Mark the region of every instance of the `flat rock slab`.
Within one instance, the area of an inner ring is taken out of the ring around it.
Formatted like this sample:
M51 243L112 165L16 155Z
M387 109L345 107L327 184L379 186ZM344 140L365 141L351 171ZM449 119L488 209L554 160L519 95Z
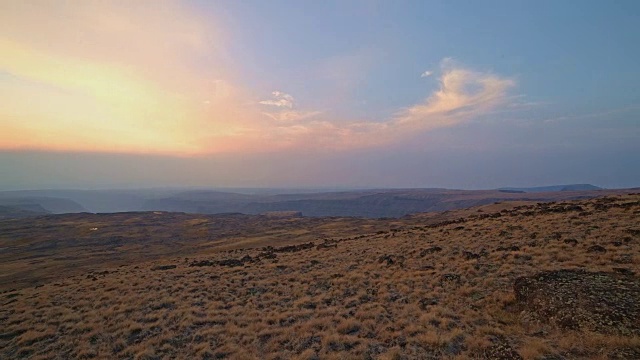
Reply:
M589 272L582 270L559 270L542 272L532 276L517 278L514 284L514 290L517 302L525 314L541 321L548 321L554 323L563 328L587 330L608 334L631 335L640 335L640 278L627 274L599 272Z

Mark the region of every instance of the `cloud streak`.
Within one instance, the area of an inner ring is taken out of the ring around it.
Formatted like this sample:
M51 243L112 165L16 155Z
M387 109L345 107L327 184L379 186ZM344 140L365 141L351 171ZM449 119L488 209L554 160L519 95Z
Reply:
M475 71L461 65L449 58L445 58L441 63L441 76L439 80L439 88L419 103L397 111L392 117L380 122L362 120L357 122L323 118L315 114L313 118L306 121L304 117L299 118L295 125L280 124L270 129L264 129L261 140L271 144L272 149L300 147L307 148L311 147L335 149L339 150L387 145L423 133L441 128L450 127L476 120L503 107L507 107L514 98L508 92L516 85L515 80L490 73Z
M481 115L506 103L509 99L507 91L515 85L515 81L511 79L502 77L489 73L478 72L452 64L448 61L442 62L443 74L440 80L440 88L426 99L423 103L415 105L399 113L393 121L397 126L410 125L415 125L420 128L425 129L436 127L454 125L471 119L475 116Z
M279 107L283 107L291 109L294 105L294 97L289 94L277 90L272 92L273 99L259 101L259 104Z
M273 99L259 101L258 104L274 107L277 109L275 110L262 112L262 114L275 121L280 123L283 122L288 123L301 121L315 116L320 114L320 111L302 111L294 110L295 104L295 98L291 95L277 90L272 92Z

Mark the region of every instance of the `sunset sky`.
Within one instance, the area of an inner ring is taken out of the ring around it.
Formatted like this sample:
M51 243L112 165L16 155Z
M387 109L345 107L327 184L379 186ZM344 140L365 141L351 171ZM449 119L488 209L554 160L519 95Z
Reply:
M640 1L162 1L42 1L0 0L0 190L42 188L119 188L177 186L242 187L414 187L487 188L588 182L605 187L640 187Z

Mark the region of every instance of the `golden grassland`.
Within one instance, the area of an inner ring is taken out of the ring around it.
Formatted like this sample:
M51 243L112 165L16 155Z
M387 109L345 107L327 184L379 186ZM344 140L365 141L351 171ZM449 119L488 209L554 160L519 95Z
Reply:
M180 214L164 214L181 218L179 227L169 231L158 223L176 226L178 220L154 222L145 227L149 214L125 214L116 221L82 223L110 231L109 237L128 232L130 226L142 233L135 240L156 233L162 240L121 241L108 251L96 244L96 254L77 244L65 244L54 251L57 259L28 265L33 259L9 260L10 249L24 259L30 246L42 246L65 234L54 220L34 220L54 235L44 241L22 228L24 222L0 223L3 228L22 234L10 243L6 230L2 243L2 273L6 277L0 297L0 358L203 359L431 359L617 359L640 358L640 332L621 334L581 327L568 329L550 319L536 318L519 307L512 289L516 278L548 270L579 268L591 271L637 273L640 269L640 195L628 195L552 204L498 204L443 214L419 214L399 220L325 219L260 219L243 217L227 224L229 234L215 239L203 230L216 221L215 217ZM68 227L75 228L81 218L63 218ZM167 232L181 238L181 245L171 244ZM93 265L83 258L73 270L76 257L86 255ZM196 240L185 241L184 232ZM232 247L233 238L242 245Z
M159 212L133 212L106 214L66 214L23 219L0 220L0 262L2 269L0 276L0 291L44 284L58 277L82 274L97 268L124 265L172 256L185 256L241 248L271 245L276 246L317 240L324 237L349 236L389 229L397 220L383 220L348 218L325 218L281 217L235 214L211 215Z

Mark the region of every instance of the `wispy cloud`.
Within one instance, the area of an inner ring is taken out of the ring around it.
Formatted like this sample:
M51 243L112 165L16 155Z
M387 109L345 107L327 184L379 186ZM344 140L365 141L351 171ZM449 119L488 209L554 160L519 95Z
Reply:
M565 121L574 120L594 118L604 118L608 116L633 111L640 109L640 105L632 105L618 108L610 109L604 111L582 114L575 114L560 116L552 117L537 121L545 124L554 123Z
M262 140L270 142L274 149L299 146L310 147L327 147L335 149L342 149L383 145L399 141L407 137L445 127L449 127L475 120L509 105L517 98L509 94L509 90L516 85L515 80L491 73L472 70L446 57L441 63L441 75L439 79L440 86L437 90L427 96L424 101L400 110L391 117L381 122L361 120L357 121L346 121L342 119L327 119L314 112L313 117L296 117L297 122L291 125L281 124L263 133Z
M272 92L273 99L263 100L258 102L259 104L277 108L270 111L264 111L261 113L265 115L269 118L278 122L298 122L315 116L321 113L320 111L303 111L295 110L295 100L292 95L277 90Z
M423 102L410 107L398 113L392 122L397 126L410 126L425 129L436 127L449 126L464 122L506 103L509 98L507 91L515 85L514 80L489 73L475 71L461 66L447 57L441 64L442 74L440 81L440 88L432 94Z
M426 71L425 71L421 74L421 78L429 77L429 76L433 75L433 71L428 70Z
M308 111L284 110L285 111L271 112L263 112L263 114L272 119L279 122L295 122L304 120L318 115L322 113L321 111Z
M280 107L285 107L291 109L294 105L294 97L289 94L277 90L272 92L273 99L259 101L259 104Z

